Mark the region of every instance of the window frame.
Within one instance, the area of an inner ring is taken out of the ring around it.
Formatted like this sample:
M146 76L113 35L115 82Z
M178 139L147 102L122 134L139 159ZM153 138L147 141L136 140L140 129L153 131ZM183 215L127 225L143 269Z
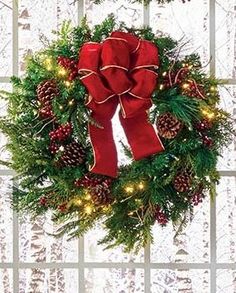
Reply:
M36 268L46 269L65 268L78 269L78 276L79 292L85 292L85 269L90 268L96 268L139 269L143 269L144 273L144 293L151 293L151 269L171 269L175 270L180 269L206 269L210 270L210 291L213 293L217 292L216 277L217 269L235 269L235 263L217 263L216 254L216 201L211 201L210 206L210 263L152 263L151 258L150 245L147 246L144 251L144 263L107 263L85 262L84 255L84 239L82 238L78 239L79 262L49 263L21 263L19 260L19 224L16 212L13 212L13 262L0 263L0 268L8 268L13 270L13 293L19 293L19 269ZM216 69L216 56L215 52L216 46L216 0L209 0L209 45L210 55L212 59L210 65L210 74L214 76ZM18 0L13 0L12 15L12 31L13 61L13 75L18 75L19 48L18 41ZM84 14L85 5L83 0L79 0L77 4L77 9L78 23L80 22ZM150 20L150 7L143 6L143 24L148 25ZM230 176L236 177L236 171L225 171L223 170L219 172L221 176L232 177ZM15 172L11 170L6 170L0 169L0 176L14 176ZM236 79L225 79L221 82L228 85L236 85ZM10 77L6 76L2 76L0 79L0 83L10 83Z

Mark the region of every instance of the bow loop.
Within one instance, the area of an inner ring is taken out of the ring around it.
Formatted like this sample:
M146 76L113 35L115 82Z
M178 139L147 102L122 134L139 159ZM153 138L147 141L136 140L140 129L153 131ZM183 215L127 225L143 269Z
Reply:
M130 57L129 48L126 40L120 38L116 38L110 37L104 41L101 54L101 58L102 64L101 73L104 77L108 83L110 88L116 95L120 95L124 93L129 91L132 85L132 83L128 75L128 71L130 64Z
M81 80L90 93L91 98L87 104L88 106L93 98L97 103L102 103L110 98L115 95L109 88L105 86L101 76L99 72L99 68L101 52L101 44L95 43L87 43L83 45L80 51L79 61L78 66L78 72L83 75L81 78Z
M159 65L158 49L157 48L154 44L146 40L140 40L140 43L136 51L132 53L131 58L131 64L130 66L131 70L139 69L140 68L144 68L157 69Z

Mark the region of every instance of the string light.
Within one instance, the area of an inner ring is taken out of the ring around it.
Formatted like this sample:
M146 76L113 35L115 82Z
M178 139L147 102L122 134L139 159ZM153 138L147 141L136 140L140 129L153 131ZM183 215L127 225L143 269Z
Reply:
M209 110L205 109L204 109L200 112L202 112L202 114L210 120L211 120L215 117L215 113Z
M47 57L44 61L45 64L48 65L50 64L51 66L52 62L52 58L51 57Z
M189 83L184 83L182 86L183 89L188 89L190 87Z
M66 87L69 87L73 84L69 81L65 81L64 83Z
M217 87L215 86L211 86L210 89L212 92L216 91L217 89Z
M67 72L64 68L60 68L58 71L58 75L60 76L64 76L68 73Z
M128 215L131 216L135 213L133 212L129 212Z
M60 146L59 149L62 153L64 150L64 146Z
M162 90L164 89L164 85L162 84L160 84L159 89Z
M134 187L132 186L129 186L125 187L126 194L127 193L133 193L134 191Z
M137 205L141 205L142 204L142 200L140 199L135 199L135 201Z
M75 204L73 205L81 206L82 204L82 200L80 199L74 199L73 203Z
M59 107L60 110L63 110L63 106L61 104Z
M68 104L70 106L72 106L74 103L74 99L73 99L69 101Z
M85 199L87 200L91 200L91 195L87 192L86 191Z
M143 182L140 182L138 185L138 189L141 190L143 190L145 186Z
M164 71L162 75L164 78L167 74L166 70L165 73Z
M84 210L86 214L91 214L93 210L92 206L88 205L86 205Z

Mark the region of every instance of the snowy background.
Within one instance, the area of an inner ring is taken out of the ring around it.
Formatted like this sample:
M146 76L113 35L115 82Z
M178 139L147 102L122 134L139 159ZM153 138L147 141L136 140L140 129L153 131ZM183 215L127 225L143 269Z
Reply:
M155 242L137 255L123 254L120 249L104 251L102 247L96 245L96 240L102 237L103 232L99 226L87 234L83 239L67 242L65 238L56 240L46 234L57 229L50 221L50 215L39 218L34 224L27 218L18 220L10 208L11 185L12 171L0 165L0 293L132 293L136 292L169 293L236 293L236 142L235 140L223 154L223 158L219 162L219 168L223 176L219 185L216 203L205 202L196 209L195 217L180 236L174 239L171 225L164 229L155 226L153 230ZM169 34L178 40L183 39L187 42L184 54L198 52L201 56L206 71L215 72L217 77L223 80L224 84L221 89L222 97L222 106L236 116L236 0L194 0L181 6L179 0L167 5L158 5L154 1L146 11L141 4L132 4L124 0L117 1L107 0L99 7L86 0L73 3L73 0L18 0L1 0L0 5L0 89L12 90L8 78L14 74L23 74L25 69L24 57L41 47L39 37L43 35L50 39L52 37L51 30L58 28L64 19L70 19L76 25L84 11L91 26L99 23L110 13L114 13L118 20L126 22L127 26L137 26L148 22L156 32L161 31ZM0 133L0 145L1 159L10 157L4 150L5 138ZM0 99L0 115L4 114L6 105ZM120 130L116 129L117 142L122 136Z

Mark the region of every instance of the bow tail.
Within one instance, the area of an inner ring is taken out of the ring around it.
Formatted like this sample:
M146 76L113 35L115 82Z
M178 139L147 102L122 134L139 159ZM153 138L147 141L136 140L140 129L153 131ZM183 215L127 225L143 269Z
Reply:
M164 148L159 138L156 133L154 128L148 121L148 115L145 111L137 116L129 118L124 118L122 114L119 115L120 121L123 128L129 144L131 147L132 153L135 160L139 160L149 156L160 152L164 150Z
M93 149L94 161L93 166L90 167L90 171L97 174L100 174L112 177L117 177L118 169L117 165L118 165L117 153L116 146L114 141L112 128L112 124L111 120L116 110L117 106L117 98L113 97L105 103L102 104L98 104L92 100L88 105L88 106L92 111L91 117L100 125L94 125L93 123L89 123L89 133L91 144Z

